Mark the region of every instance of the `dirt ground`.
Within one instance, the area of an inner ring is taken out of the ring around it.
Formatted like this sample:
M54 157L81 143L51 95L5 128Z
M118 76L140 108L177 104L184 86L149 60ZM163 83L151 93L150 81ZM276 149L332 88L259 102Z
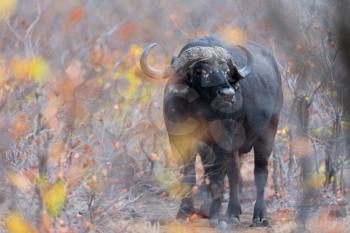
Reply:
M240 224L231 225L229 224L226 229L217 229L210 227L208 219L195 215L189 219L179 221L174 218L175 217L179 202L164 202L160 204L159 200L154 200L154 204L150 200L145 208L144 215L148 224L137 222L129 228L127 232L134 233L144 232L163 233L224 233L228 232L249 233L309 233L313 232L322 233L350 233L350 218L348 217L339 219L330 217L328 211L322 211L316 215L310 218L306 224L306 228L299 228L302 227L296 223L295 212L293 208L276 208L269 207L268 212L270 227L250 227L253 210L253 203L244 203L242 206L243 213L240 217L241 221ZM227 208L225 203L223 210Z

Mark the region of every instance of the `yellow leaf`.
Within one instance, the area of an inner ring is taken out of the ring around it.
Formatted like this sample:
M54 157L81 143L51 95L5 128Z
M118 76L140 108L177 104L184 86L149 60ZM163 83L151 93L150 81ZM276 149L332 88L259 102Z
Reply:
M63 181L59 180L47 191L45 192L43 196L44 204L46 208L51 215L55 216L59 215L64 205L66 198L67 193L65 185Z
M22 215L16 212L13 212L9 214L4 220L5 227L9 233L37 233L37 231L26 221Z
M246 39L246 35L240 28L234 27L225 26L221 28L220 28L218 32L218 33L225 42L231 45L235 45L240 44L242 45L246 43L247 37Z
M287 126L285 126L282 130L282 135L287 135L289 131L289 127Z
M49 67L47 63L43 58L37 57L31 60L30 69L30 73L35 82L42 82L46 80L48 75L49 69Z
M10 65L12 73L15 78L19 80L23 80L27 78L31 78L33 80L37 82L42 82L46 80L49 72L49 67L47 63L44 59L39 57L34 57L36 58L15 58L11 61L11 65Z
M319 169L319 173L324 174L325 174L326 170L326 166L324 162L320 165Z
M17 2L17 0L1 0L0 3L0 20L4 19L5 18L9 17L14 10L16 6Z
M132 44L129 49L129 53L131 53L134 57L139 58L141 55L143 51L143 50L140 46L136 44Z

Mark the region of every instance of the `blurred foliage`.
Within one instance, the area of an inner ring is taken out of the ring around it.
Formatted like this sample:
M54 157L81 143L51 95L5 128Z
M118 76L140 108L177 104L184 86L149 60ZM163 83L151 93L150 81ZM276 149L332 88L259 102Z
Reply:
M9 17L14 10L16 6L17 0L2 0L0 3L0 20L2 20L6 18L7 17Z
M63 181L59 180L49 188L44 188L43 199L45 206L49 213L55 216L59 215L61 211L66 200L66 197L67 193L65 185Z
M221 38L227 43L234 46L235 45L239 44L243 45L246 44L247 39L246 36L245 32L242 29L238 28L233 28L229 26L225 26L221 28L220 28L218 33L220 37Z
M13 76L17 79L21 81L25 81L26 78L30 78L37 82L41 82L45 81L46 78L48 78L49 69L48 65L44 59L39 57L35 58L15 58L12 60L10 65Z
M6 228L9 233L37 233L37 232L23 217L20 213L14 212L12 213L11 213L4 219L4 223Z
M160 228L148 222L129 228L130 219L152 219L172 217L175 208L164 209L188 194L191 188L181 183L180 164L190 159L177 152L171 153L162 118L162 100L165 81L150 80L141 71L139 61L143 48L151 42L158 42L163 49L152 52L149 62L156 67L164 68L183 44L194 38L205 35L217 35L230 45L243 44L256 41L267 46L277 58L282 77L285 100L276 139L278 170L279 194L269 186L267 199L284 198L292 203L304 186L319 190L324 188L329 169L325 161L330 154L337 170L336 177L341 178L341 168L349 163L342 132L336 137L335 115L340 115L340 125L343 132L349 129L349 117L344 109L348 101L336 78L345 77L338 53L339 47L332 19L338 17L332 3L325 1L293 1L289 0L249 1L154 1L104 1L0 0L0 218L2 222L0 232L6 229L9 233L26 232L58 232L62 233L81 232L142 232L149 231L160 232ZM308 109L309 122L308 133L301 136L297 134L300 105L293 104L299 95L311 105ZM198 228L171 222L165 225L165 232L199 232ZM303 185L301 181L303 160L310 157L315 158L310 175ZM250 156L243 165L242 173L247 183L253 183L252 167L254 163ZM329 224L331 231L337 232L342 226L334 224L322 214L311 221L313 225ZM340 178L336 180L338 189L333 198L340 198L345 190ZM163 207L163 211L152 210L152 197ZM186 141L181 149L187 154L192 145ZM247 199L251 193L248 186Z

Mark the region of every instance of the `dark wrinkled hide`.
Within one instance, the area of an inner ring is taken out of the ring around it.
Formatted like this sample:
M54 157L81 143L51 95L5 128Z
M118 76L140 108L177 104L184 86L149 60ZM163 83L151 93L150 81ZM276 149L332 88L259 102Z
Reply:
M277 127L282 101L281 79L274 59L270 52L261 46L249 42L247 47L253 55L254 61L253 72L243 79L238 75L236 67L231 66L228 74L221 72L221 65L213 65L216 61L209 61L208 68L213 70L209 77L212 82L208 87L204 85L200 77L193 78L195 72L201 73L200 69L204 65L199 62L179 70L170 78L165 91L164 106L164 115L171 145L181 159L181 163L184 164L184 182L192 187L195 183L194 155L199 151L205 168L205 173L210 182L209 187L212 199L209 211L209 216L213 224L217 224L221 221L220 212L224 189L224 175L228 176L230 187L230 198L226 216L228 222L238 222L241 209L238 196L240 176L240 155L254 149L255 166L254 170L257 198L254 210L253 225L266 224L266 210L264 198L264 188L266 184L268 173L268 159L271 152ZM187 44L180 53L194 46L202 46L206 47L219 46L227 49L238 68L246 65L246 57L239 48L227 47L217 39L212 37L203 37ZM178 214L179 219L195 212L192 197L189 193L182 201ZM223 63L223 70L227 70L227 65ZM199 70L193 71L195 66L199 66Z

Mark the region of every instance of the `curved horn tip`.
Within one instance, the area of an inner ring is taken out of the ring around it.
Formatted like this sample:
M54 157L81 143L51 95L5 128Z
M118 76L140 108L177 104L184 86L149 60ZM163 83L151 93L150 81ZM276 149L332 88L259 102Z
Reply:
M238 71L243 78L244 78L249 75L252 71L253 67L253 56L249 50L245 47L240 45L236 46L238 47L246 54L247 58L247 65L240 69Z
M168 67L164 70L157 69L153 67L152 67L148 64L147 63L147 59L150 52L152 48L153 48L159 45L156 43L152 43L145 48L141 56L140 61L140 65L144 73L151 78L158 79L162 79L167 77L170 75L170 71Z
M152 49L157 46L159 45L157 43L153 43L149 45L144 49L144 50L141 56L141 60L140 61L142 64L143 60L143 59L147 59L147 57L149 53L151 50Z
M151 49L155 47L155 46L159 46L158 45L157 43L152 43L145 48L147 49Z

